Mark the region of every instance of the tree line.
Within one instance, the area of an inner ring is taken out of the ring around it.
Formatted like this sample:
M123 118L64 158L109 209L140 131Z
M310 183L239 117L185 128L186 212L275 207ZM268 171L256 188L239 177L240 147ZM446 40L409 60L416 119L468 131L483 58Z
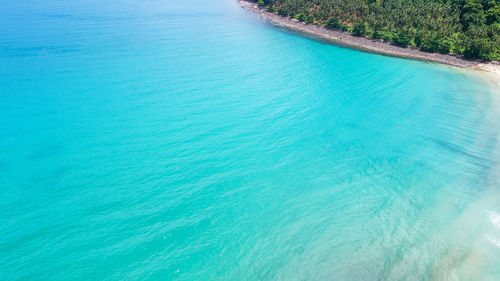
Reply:
M468 58L500 61L500 0L253 0L270 11L286 17L291 17L309 24L323 25L327 28L350 32L357 36L362 36L386 41L402 47L413 46L426 52L453 53L460 54Z

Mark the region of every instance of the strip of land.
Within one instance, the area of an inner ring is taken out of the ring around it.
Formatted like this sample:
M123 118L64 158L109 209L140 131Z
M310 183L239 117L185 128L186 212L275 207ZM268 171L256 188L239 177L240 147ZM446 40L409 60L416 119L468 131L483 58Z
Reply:
M398 57L434 62L466 68L485 71L494 73L500 78L500 64L497 62L486 62L475 60L467 60L460 56L451 54L429 53L421 51L417 48L409 47L404 48L390 44L381 40L376 40L355 36L347 32L343 32L339 30L331 30L319 25L307 24L292 18L285 17L269 12L263 8L261 8L255 3L244 0L240 0L240 5L276 25L283 28L315 37L339 45L379 54Z

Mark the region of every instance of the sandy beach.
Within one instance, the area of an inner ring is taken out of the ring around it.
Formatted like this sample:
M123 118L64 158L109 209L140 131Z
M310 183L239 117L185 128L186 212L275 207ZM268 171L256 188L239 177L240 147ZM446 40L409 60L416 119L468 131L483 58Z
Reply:
M493 77L500 82L500 63L496 62L486 62L478 60L469 60L457 55L448 55L437 53L428 53L412 47L405 48L396 46L381 40L367 39L369 38L355 36L347 32L343 32L338 30L331 30L319 25L310 24L306 24L295 19L281 16L261 8L255 3L243 0L240 0L240 5L244 8L260 16L276 26L307 35L339 45L374 53L390 56L441 63L464 68L489 72L488 76Z

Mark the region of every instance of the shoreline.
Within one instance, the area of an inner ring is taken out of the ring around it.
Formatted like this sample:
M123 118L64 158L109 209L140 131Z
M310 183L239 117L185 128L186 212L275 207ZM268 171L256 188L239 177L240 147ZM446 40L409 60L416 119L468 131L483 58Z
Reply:
M409 46L405 48L396 46L389 43L378 40L355 36L347 32L343 32L339 30L331 30L319 25L307 24L291 18L285 17L269 12L263 8L259 7L256 3L245 0L238 0L241 7L250 11L268 21L273 25L329 42L341 46L372 53L395 57L424 61L434 62L477 71L486 74L491 79L495 80L494 84L500 86L500 63L496 62L490 62L467 60L461 57L454 55L435 53L428 53Z

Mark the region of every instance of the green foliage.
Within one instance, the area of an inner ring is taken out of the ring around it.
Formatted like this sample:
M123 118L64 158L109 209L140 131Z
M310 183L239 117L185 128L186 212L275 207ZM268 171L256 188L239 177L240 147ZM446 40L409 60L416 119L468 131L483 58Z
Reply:
M393 33L389 31L384 31L386 32L382 32L382 39L387 42L392 42L393 38Z
M482 25L486 23L486 16L484 12L483 7L480 3L474 2L474 0L466 0L466 3L461 10L461 20L463 25L463 29L466 30L471 26L474 25L478 26Z
M420 48L424 51L446 53L453 52L458 53L470 58L478 58L492 60L497 60L500 56L500 0L353 0L258 0L259 5L274 8L280 15L293 17L306 23L321 23L330 29L339 29L350 32L358 36L369 36L402 46L412 45Z
M367 32L366 24L363 22L359 22L355 24L353 28L353 35L358 36L362 36L366 34Z
M488 58L490 54L490 45L489 45L487 40L486 39L478 38L480 39L477 38L473 39L468 39L466 42L466 48L464 52L464 56L468 58L477 58L488 59Z
M314 17L311 15L307 15L305 18L304 22L308 24L310 24L314 23Z
M416 33L414 38L414 42L417 47L421 47L422 45L426 40L426 33L420 31Z
M437 52L439 48L439 42L437 38L433 38L429 40L425 40L421 43L420 48L422 51L429 52L434 53L432 52Z
M450 39L440 39L438 42L437 51L443 54L447 54L451 52L453 50L454 46L454 40Z
M339 19L335 17L331 17L327 22L325 26L330 29L340 29L341 27L341 25Z
M298 14L296 14L295 18L300 21L305 21L306 16L304 14L300 13Z
M401 31L400 31L392 38L394 43L399 46L405 47L409 45L412 39L412 38L408 33Z
M372 34L372 38L377 39L382 39L383 37L383 33L382 31L377 29L378 30L374 30L374 32Z
M278 15L286 17L287 15L288 17L288 11L286 9L280 8L278 11Z
M486 13L486 16L487 24L492 24L496 22L500 22L500 5L495 5L495 6L488 9Z

